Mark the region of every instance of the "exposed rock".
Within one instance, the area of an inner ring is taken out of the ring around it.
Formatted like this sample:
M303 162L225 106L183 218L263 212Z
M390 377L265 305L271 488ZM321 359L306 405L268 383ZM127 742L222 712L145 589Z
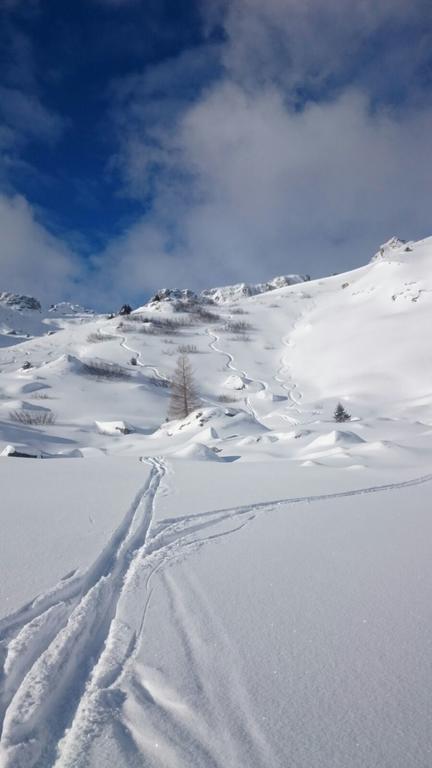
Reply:
M0 301L7 306L15 309L19 311L31 310L40 312L42 308L40 302L33 297L15 294L8 292L0 292Z

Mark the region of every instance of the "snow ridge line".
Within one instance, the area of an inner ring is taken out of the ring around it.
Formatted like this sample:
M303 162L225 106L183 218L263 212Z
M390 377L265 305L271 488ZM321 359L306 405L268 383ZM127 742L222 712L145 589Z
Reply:
M4 690L8 689L14 669L13 658L14 642L23 643L23 635L27 634L27 651L36 659L18 683L18 672L15 672L17 687L6 706L0 743L0 764L2 768L47 768L55 763L58 742L75 716L85 689L109 640L115 616L132 564L145 548L153 519L155 498L165 471L165 465L158 459L145 459L152 466L149 479L132 506L133 513L127 516L129 523L122 537L116 539L114 547L96 581L91 578L89 588L81 593L78 600L58 607L62 619L57 626L51 607L53 637L43 644L44 635L31 623L25 624L8 649L11 653L9 665L7 655L5 664L6 676ZM49 623L45 617L39 617L45 629ZM64 622L65 605L68 616Z

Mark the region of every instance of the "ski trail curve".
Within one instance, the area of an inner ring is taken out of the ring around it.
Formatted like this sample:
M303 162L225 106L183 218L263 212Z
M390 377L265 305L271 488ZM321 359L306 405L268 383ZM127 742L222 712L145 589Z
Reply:
M156 495L165 472L163 461L156 459L145 459L151 468L147 483L137 497L127 518L127 525L114 542L112 551L104 559L104 568L95 573L77 599L69 603L61 602L49 607L46 615L38 616L39 627L34 626L35 618L22 626L17 636L8 646L2 684L5 708L0 743L0 764L2 768L47 768L55 764L58 743L79 710L86 686L93 680L100 661L116 637L119 664L128 651L129 645L122 646L115 620L118 607L131 576L135 564L145 549L152 523ZM26 649L30 664L28 671L18 669L25 655L17 650Z
M301 419L297 418L303 414L303 410L301 407L301 403L303 396L296 382L295 383L286 360L286 353L281 355L279 367L273 378L287 394L289 402L289 409L292 414L282 414L282 418L294 425L299 424ZM314 300L307 296L310 303L307 310L301 311L295 319L289 333L281 338L282 345L286 350L294 346L292 336L296 330L301 320L316 306ZM296 415L292 416L293 411Z
M157 379L158 379L168 385L169 380L165 375L161 374L157 366L152 365L143 363L141 359L142 353L129 346L128 341L128 337L124 335L120 334L115 334L120 340L120 346L127 351L134 355L138 366L142 368L151 370Z
M239 376L246 387L248 383L255 383L260 387L260 391L268 390L268 384L262 380L254 379L248 376L247 372L236 367L234 363L234 357L230 353L215 346L220 341L220 337L216 334L210 328L206 328L205 332L210 338L209 348L226 358L225 367L227 371L231 371ZM246 409L253 417L260 424L258 415L251 402L250 396L246 394L244 398Z

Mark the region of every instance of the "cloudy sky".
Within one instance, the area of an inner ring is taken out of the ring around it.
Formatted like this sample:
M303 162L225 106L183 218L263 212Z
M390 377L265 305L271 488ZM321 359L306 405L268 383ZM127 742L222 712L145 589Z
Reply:
M71 297L105 309L124 301L135 304L163 285L199 288L241 280L256 281L296 271L318 276L362 265L391 234L414 240L432 234L432 3L428 0L172 0L1 0L0 13L0 290L26 291L48 301Z

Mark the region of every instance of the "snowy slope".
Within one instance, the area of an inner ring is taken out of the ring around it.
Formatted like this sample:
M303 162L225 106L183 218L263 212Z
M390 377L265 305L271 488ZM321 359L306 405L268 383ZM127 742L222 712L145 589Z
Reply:
M231 286L196 294L166 290L127 317L96 315L76 305L56 305L50 311L0 296L0 482L2 487L0 602L0 764L1 768L241 767L362 768L366 766L427 768L431 753L429 629L430 625L431 541L432 361L424 336L432 317L432 237L417 243L390 240L366 266L346 274L308 282L288 277L257 286ZM170 381L179 351L188 351L203 406L182 421L166 421ZM352 420L337 425L332 415L339 400L349 412ZM43 456L43 462L13 455Z

